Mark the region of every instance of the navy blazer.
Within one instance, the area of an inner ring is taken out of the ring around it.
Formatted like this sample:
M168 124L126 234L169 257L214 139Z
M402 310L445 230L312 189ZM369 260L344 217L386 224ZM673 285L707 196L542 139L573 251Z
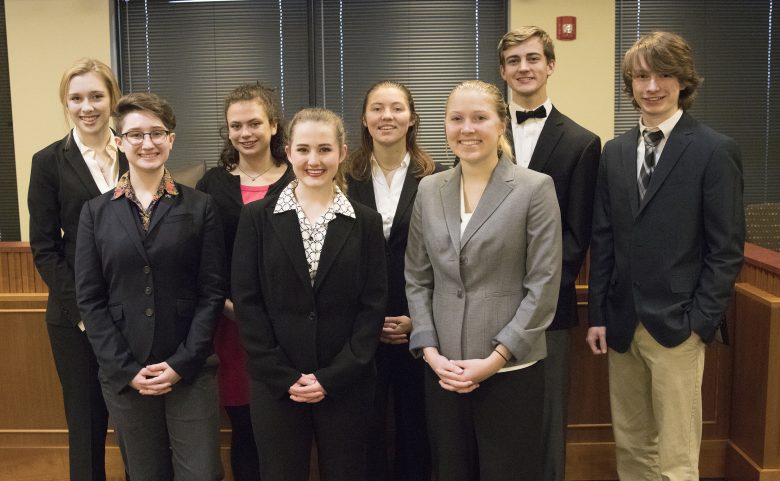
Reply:
M30 244L37 269L49 289L46 317L47 323L63 326L75 326L80 320L76 299L74 268L77 232L80 212L85 202L101 194L75 142L69 134L33 155L28 195ZM128 169L127 159L122 152L118 152L119 176L123 175Z
M684 113L672 131L664 147L645 195L640 204L637 185L637 148L640 134L637 126L606 144L601 159L594 211L589 288L590 326L605 326L608 347L624 353L630 345L637 323L641 322L657 342L666 347L677 346L696 332L706 343L714 338L732 294L733 284L741 268L745 235L741 154L735 142Z
M389 237L385 242L387 261L388 287L387 307L386 316L410 315L406 298L404 271L404 261L413 204L421 178L415 176L411 163L405 176L400 197L393 220ZM373 185L373 180L359 181L349 176L348 181L348 193L349 198L376 210L376 200ZM443 166L436 163L434 173L446 170Z
M171 197L162 197L153 214L148 232L144 235L136 210L125 196L113 200L113 191L85 203L81 214L76 256L76 282L79 306L88 337L98 360L101 373L115 392L123 390L144 365L165 361L187 382L192 381L199 373L207 357L213 352L212 335L225 300L225 260L222 228L211 196L176 183L179 194Z
M265 384L273 395L283 398L302 373L313 373L330 396L339 397L353 386L375 374L374 355L384 321L386 296L386 267L381 220L378 213L358 203L352 203L357 218L338 215L329 223L314 284L310 280L298 218L294 210L274 214L278 195L248 204L242 209L234 246L232 273L232 297L243 344L248 355L248 368L251 378Z
M561 213L563 249L561 283L560 291L555 316L549 330L571 328L578 324L576 291L575 284L590 244L594 195L601 148L600 138L593 133L585 129L553 107L540 134L529 164L528 168L549 175L553 180ZM514 154L515 147L510 123L506 133Z

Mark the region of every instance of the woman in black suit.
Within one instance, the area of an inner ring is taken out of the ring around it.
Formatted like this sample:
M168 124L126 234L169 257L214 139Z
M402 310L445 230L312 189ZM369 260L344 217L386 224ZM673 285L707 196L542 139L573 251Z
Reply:
M380 217L375 211L345 198L342 165L347 153L343 124L335 113L321 109L304 109L289 122L287 154L297 178L279 194L248 205L242 210L234 247L232 273L232 296L243 343L248 354L251 383L251 410L262 480L307 481L312 440L317 442L320 480L359 480L365 477L366 424L373 394L375 352L383 322L386 297L386 269Z
M212 338L217 319L224 305L225 294L223 234L214 202L208 195L174 182L165 166L174 142L175 117L169 104L154 94L138 93L125 96L116 105L117 145L128 156L129 172L121 177L115 189L84 204L80 218L76 257L76 282L78 303L91 344L98 360L101 386L109 410L122 435L127 470L132 481L156 481L174 479L213 481L223 478L219 452L219 420Z
M411 93L402 83L383 80L370 87L364 98L360 148L350 155L348 162L348 192L350 199L360 202L378 211L382 217L388 266L388 300L383 329L376 358L378 373L372 418L370 426L367 471L367 479L409 481L430 480L430 458L425 426L424 407L423 362L412 357L408 350L408 335L412 328L405 293L404 260L411 212L420 178L442 169L417 145L417 134L420 122ZM388 465L388 453L386 435L388 398L392 391L395 416L395 460L391 469Z
M111 112L121 94L113 73L107 65L95 59L84 58L77 61L63 74L60 84L59 95L67 117L74 127L65 137L33 155L28 196L28 208L30 216L30 242L36 267L49 289L46 319L53 356L62 387L68 431L70 479L81 481L102 481L106 480L104 455L108 414L97 377L97 362L87 339L77 307L74 276L74 260L79 213L87 200L113 189L120 175L127 171L127 159L117 148L109 124Z
M281 123L281 111L273 90L258 83L241 85L230 92L224 101L224 111L227 128L227 137L217 166L209 170L198 183L196 188L213 196L221 217L229 267L240 211L244 204L277 194L293 180L294 176L284 154L284 135ZM232 299L227 298L214 337L214 347L220 361L217 376L221 402L231 422L231 466L235 481L259 481L259 468L256 445L253 437L250 413L249 379L246 370L246 355L240 343Z

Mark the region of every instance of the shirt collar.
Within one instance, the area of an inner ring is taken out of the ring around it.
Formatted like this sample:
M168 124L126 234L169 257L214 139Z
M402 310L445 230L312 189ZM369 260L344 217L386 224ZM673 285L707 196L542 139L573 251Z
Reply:
M678 122L681 117L683 113L683 109L678 109L672 116L661 123L656 127L664 133L664 139L668 139L672 131ZM644 126L640 115L639 123L640 139L643 131L649 127Z
M279 196L274 210L274 214L290 211L296 211L300 206L295 196L294 191L298 184L298 180L295 179L283 189ZM352 218L356 217L353 206L337 185L334 184L335 196L331 206L327 209L334 214L340 214Z
M164 196L170 197L178 195L178 190L174 181L171 175L167 169L164 169L164 173L157 191L157 192L153 198L158 199ZM112 201L124 196L132 198L135 198L135 192L130 181L130 172L128 171L118 181L113 193Z
M539 107L539 105L531 109L527 109L514 102L514 100L510 100L509 106L511 121L512 125L517 125L515 112L519 111L532 111ZM552 103L549 97L541 104L545 107L546 115L545 119L535 119L540 121L546 119L550 115L552 108Z
M72 131L72 136L82 156L86 155L89 152L93 152L94 149L84 144L79 135L77 129L73 128ZM110 130L106 143L105 148L111 157L115 159L118 150L116 144L115 136L113 134Z

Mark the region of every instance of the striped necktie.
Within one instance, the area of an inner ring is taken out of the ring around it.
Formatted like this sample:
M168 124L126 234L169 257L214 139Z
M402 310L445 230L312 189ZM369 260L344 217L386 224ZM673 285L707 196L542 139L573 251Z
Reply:
M651 176L655 167L656 151L658 145L664 136L663 132L658 129L644 129L642 134L645 144L645 148L644 161L640 170L638 182L640 201L644 196L648 188Z

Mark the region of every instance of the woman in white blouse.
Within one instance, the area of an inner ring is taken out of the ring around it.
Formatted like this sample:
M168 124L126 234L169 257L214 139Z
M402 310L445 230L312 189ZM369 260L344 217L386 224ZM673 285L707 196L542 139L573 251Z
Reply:
M367 480L430 480L430 458L425 425L423 383L424 363L411 355L408 350L408 338L412 325L405 294L404 261L410 218L419 180L427 175L442 170L417 143L420 120L410 91L401 83L385 80L372 85L364 96L360 147L347 159L349 198L379 211L382 219L388 265L388 299L383 329L377 354L378 372L369 440ZM388 466L387 409L390 393L392 393L395 417L394 464Z

